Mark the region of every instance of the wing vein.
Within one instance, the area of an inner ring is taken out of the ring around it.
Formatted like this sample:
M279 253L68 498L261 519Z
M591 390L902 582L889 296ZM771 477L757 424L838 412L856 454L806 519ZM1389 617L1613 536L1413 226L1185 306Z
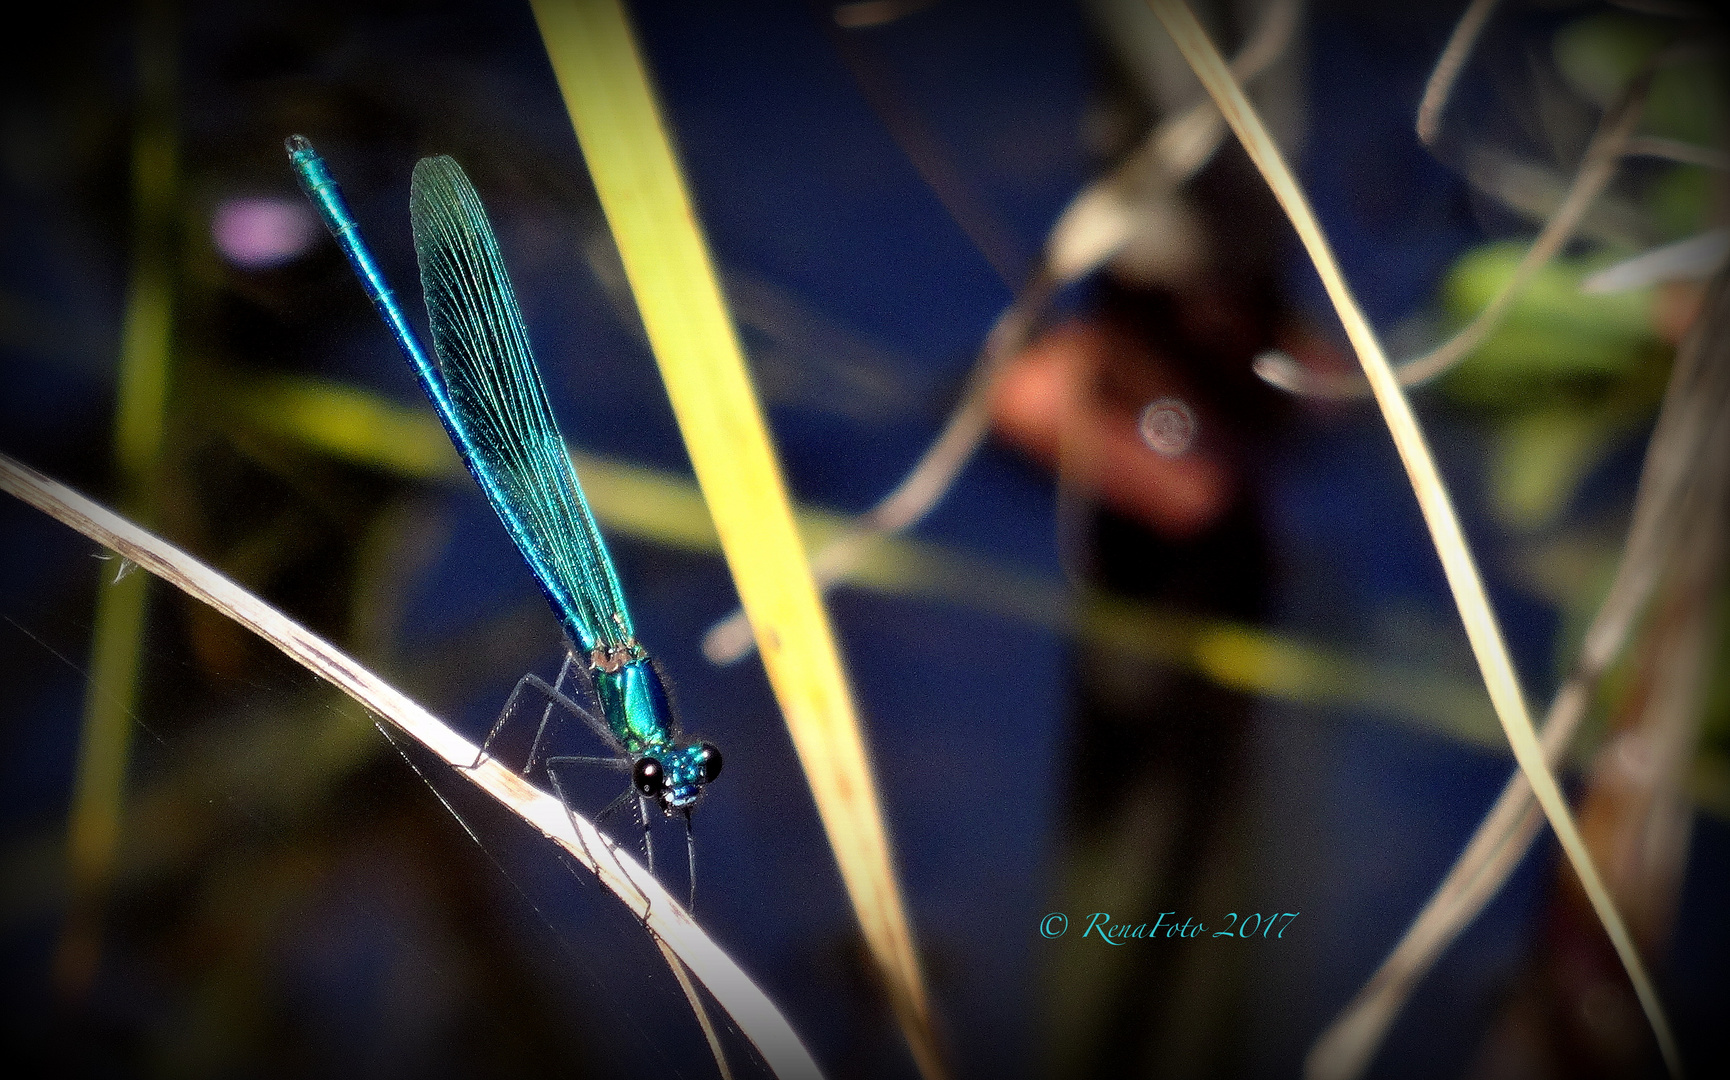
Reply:
M424 159L415 169L411 194L411 216L439 374L454 412L451 421L469 442L469 463L572 639L586 650L635 650L634 631L612 563L572 468L533 356L518 304L484 208L462 170L448 157Z

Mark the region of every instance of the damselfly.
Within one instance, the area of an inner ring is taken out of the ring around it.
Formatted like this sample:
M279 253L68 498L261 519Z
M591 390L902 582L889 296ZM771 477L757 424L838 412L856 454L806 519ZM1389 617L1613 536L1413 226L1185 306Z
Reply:
M573 765L601 765L630 771L631 785L596 817L597 822L635 800L643 823L645 850L653 869L649 803L685 818L693 902L696 864L689 816L704 787L719 775L722 759L713 744L683 741L657 666L639 642L612 562L585 499L549 405L499 247L478 196L461 168L448 156L423 158L413 172L409 211L436 361L424 350L365 243L326 164L304 137L295 135L285 142L299 183L319 212L411 366L462 458L504 524L550 603L567 637L567 656L553 685L530 673L519 681L475 758L478 766L526 692L537 692L547 701L521 773L532 772L555 706L582 720L614 751L614 757L550 756L540 761L561 800L567 799L557 769ZM599 717L564 691L572 676L589 683Z

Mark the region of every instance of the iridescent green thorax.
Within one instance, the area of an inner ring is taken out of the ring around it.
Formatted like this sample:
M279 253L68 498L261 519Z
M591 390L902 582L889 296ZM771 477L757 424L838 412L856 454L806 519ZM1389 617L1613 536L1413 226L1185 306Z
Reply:
M659 676L648 659L638 659L624 663L611 671L599 667L591 672L607 723L626 751L634 756L652 752L670 746L673 731L670 704Z

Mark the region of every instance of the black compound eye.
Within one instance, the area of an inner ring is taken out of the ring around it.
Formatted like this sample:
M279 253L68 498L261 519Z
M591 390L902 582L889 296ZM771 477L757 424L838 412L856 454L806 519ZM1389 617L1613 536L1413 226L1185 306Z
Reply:
M721 773L723 761L720 751L714 745L704 742L700 747L699 751L700 767L702 780L705 784L714 781Z
M643 797L657 798L665 788L665 775L662 765L656 758L645 757L638 760L633 767L633 786Z

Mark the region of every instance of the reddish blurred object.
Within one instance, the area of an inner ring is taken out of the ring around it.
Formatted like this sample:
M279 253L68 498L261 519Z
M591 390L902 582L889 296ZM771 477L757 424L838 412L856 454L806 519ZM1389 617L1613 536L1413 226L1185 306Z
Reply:
M1142 523L1165 538L1177 540L1192 538L1212 526L1231 504L1237 484L1229 463L1210 441L1208 416L1172 369L1146 341L1104 320L1076 319L1052 329L1013 362L996 385L991 402L991 416L998 433L1093 493L1113 511ZM1186 451L1173 455L1157 452L1141 437L1140 416L1147 404L1162 397L1185 403L1197 419L1196 435Z
M1703 308L1706 290L1704 283L1690 282L1667 282L1655 291L1652 308L1652 320L1654 329L1661 339L1672 345L1678 345L1699 318Z

